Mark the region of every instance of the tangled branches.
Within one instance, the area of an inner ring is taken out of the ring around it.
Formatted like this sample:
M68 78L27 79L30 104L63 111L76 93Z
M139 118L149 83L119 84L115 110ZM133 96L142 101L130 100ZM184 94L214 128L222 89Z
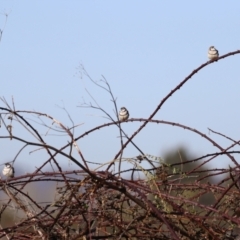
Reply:
M94 103L80 105L84 107L100 110L110 121L77 136L74 131L80 126L75 124L68 114L73 127L69 128L62 123L49 115L32 111L22 111L15 109L14 100L10 106L4 98L1 99L2 105L0 109L1 131L0 140L11 140L11 145L19 141L22 146L11 163L13 166L24 149L35 147L31 153L45 152L47 157L41 161L41 165L34 172L7 179L1 179L1 190L5 197L1 206L1 222L0 237L10 239L135 239L234 239L239 235L240 213L240 195L239 191L240 183L240 168L234 156L240 152L232 150L240 141L236 141L222 134L209 129L214 134L229 139L233 143L226 149L200 131L179 123L153 119L165 102L195 74L203 68L213 62L209 61L195 70L174 88L159 104L147 119L130 118L126 122L139 122L143 124L130 136L125 133L119 121L98 104L96 100L89 94ZM134 141L135 136L148 124L166 124L189 131L201 137L215 146L218 151L193 159L185 159L181 161L169 163L164 161L160 158L147 154ZM118 129L120 138L118 151L110 162L99 163L88 161L78 142L97 131L111 126ZM43 183L45 187L49 183L55 183L55 199L41 204L25 187L38 182ZM60 146L48 143L48 138L40 134L40 130L35 126L40 126L48 132L64 133L68 138L66 145ZM206 167L206 164L222 155L232 161L233 167L219 169ZM82 72L96 85L109 93L113 101L116 117L119 109L109 84L104 77L101 83L94 82L82 66ZM139 151L139 155L128 158L124 158L124 150L129 144ZM4 219L9 209L16 217L12 226L4 226ZM68 171L63 170L62 161L69 161L74 164L74 170ZM27 134L21 138L16 129L23 128ZM239 53L240 50L222 56L217 60ZM215 176L222 177L218 183L210 180ZM51 166L52 171L47 173L44 169L45 166ZM33 117L36 117L41 125L34 125ZM131 177L127 179L123 177L123 173L128 173ZM148 168L142 166L143 161L148 164ZM98 164L94 170L91 164ZM123 164L127 164L127 170L123 168Z

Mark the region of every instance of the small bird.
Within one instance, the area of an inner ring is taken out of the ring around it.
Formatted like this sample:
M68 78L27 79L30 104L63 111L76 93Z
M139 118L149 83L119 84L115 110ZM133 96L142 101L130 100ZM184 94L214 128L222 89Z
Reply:
M215 60L219 57L219 53L217 49L213 46L210 46L208 52L208 58L211 60Z
M124 107L121 107L121 109L119 113L119 120L121 121L125 121L129 118L129 114L128 110Z
M6 176L8 178L13 178L14 177L14 173L15 173L14 169L11 164L7 163L6 163L4 168L2 172L4 176Z

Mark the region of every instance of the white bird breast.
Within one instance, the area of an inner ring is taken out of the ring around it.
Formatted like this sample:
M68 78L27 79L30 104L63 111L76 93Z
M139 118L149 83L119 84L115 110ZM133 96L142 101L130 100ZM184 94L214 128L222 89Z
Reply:
M12 166L8 165L4 167L3 171L2 171L4 176L9 177L13 177L14 175L14 170Z
M219 56L218 50L216 49L214 49L216 48L212 46L211 48L210 46L208 53L208 57L210 60L214 60L218 58Z
M119 119L120 121L124 121L128 119L129 115L128 110L125 108L121 108L120 112L119 113Z

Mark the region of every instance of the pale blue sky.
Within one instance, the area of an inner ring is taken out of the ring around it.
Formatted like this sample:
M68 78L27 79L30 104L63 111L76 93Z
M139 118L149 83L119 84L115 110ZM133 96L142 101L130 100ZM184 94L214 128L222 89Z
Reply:
M207 61L207 49L213 44L219 51L220 55L240 49L240 3L236 1L231 2L221 1L87 1L13 1L1 1L0 12L9 14L0 45L1 96L5 97L10 104L13 95L17 110L35 110L49 114L70 127L71 125L64 111L56 105L65 106L76 123L85 123L78 128L78 135L109 120L100 117L101 113L91 109L82 109L77 107L83 102L82 98L89 102L90 98L84 88L88 89L102 107L112 114L113 107L109 95L89 82L85 76L82 80L78 69L82 63L93 79L99 80L103 74L111 86L119 107L124 106L128 108L131 117L148 118L162 99L194 69ZM160 111L154 118L184 124L208 134L208 127L232 137L236 140L240 140L239 129L240 114L238 108L240 81L239 55L235 55L207 66L191 79L165 103ZM145 153L161 156L166 150L179 145L184 145L199 156L218 151L209 142L190 132L170 126L149 124L134 140ZM78 143L84 155L89 161L104 162L112 160L119 148L118 131L113 126L93 133ZM8 141L1 139L2 151L1 163L11 160L22 145L15 141ZM38 166L43 161L38 153L28 155L29 149L20 155L16 164L22 165L21 161L28 162L30 167ZM45 139L58 147L67 142L67 137L51 137ZM138 128L139 123L123 123L124 130L130 135ZM125 158L134 156L139 153L130 144L124 154ZM226 148L231 143L212 134L210 136ZM0 15L0 29L4 26L5 17ZM222 157L222 166L227 166L228 160ZM19 136L24 137L25 131L18 131ZM16 125L13 131L17 131Z

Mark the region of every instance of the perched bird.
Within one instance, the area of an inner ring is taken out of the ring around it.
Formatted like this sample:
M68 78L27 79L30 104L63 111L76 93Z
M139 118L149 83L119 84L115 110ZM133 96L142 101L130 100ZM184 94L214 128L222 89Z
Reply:
M8 177L6 178L10 178L14 177L14 173L15 173L14 169L11 164L7 163L6 163L4 168L2 172L4 176Z
M128 110L124 107L121 107L119 114L119 119L120 121L124 121L128 119L129 118L129 114Z
M218 50L213 46L210 46L208 52L208 58L211 60L216 60L219 56Z

